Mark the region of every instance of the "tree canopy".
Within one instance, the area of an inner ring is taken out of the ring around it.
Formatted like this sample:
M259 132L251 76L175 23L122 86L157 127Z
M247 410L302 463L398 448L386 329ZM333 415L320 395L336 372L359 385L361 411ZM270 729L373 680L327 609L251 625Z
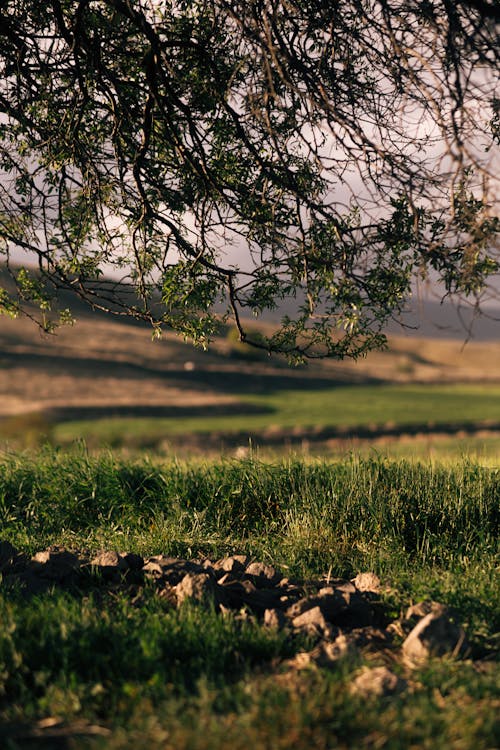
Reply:
M150 321L156 333L166 326L201 344L210 339L222 318L233 317L242 340L291 357L356 356L384 343L384 325L404 308L416 279L430 277L444 295L470 296L476 304L497 268L496 162L500 137L500 100L497 90L499 9L494 0L467 2L442 0L65 0L0 0L0 259L11 265L18 292L0 291L0 305L5 312L33 314L33 302L45 313L61 288L69 288L93 306ZM272 335L253 339L246 326L247 316L278 309L286 301L288 313ZM14 266L22 251L38 261L37 273Z

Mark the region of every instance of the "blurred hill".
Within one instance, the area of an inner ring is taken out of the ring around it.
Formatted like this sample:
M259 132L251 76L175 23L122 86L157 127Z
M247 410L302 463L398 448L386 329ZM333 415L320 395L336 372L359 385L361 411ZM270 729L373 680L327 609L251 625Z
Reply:
M59 328L56 335L45 335L27 318L13 320L0 315L0 416L41 413L58 418L113 414L165 416L172 407L230 409L242 394L280 389L327 387L336 383L395 382L500 382L500 323L490 318L480 318L474 322L472 339L464 346L467 330L451 306L426 303L424 324L418 330L398 328L398 335L391 333L389 351L373 353L358 362L314 362L303 368L291 369L280 358L270 358L241 346L226 327L207 353L199 350L169 333L153 342L147 325L94 312L69 293L62 293L61 306L70 306L76 318L75 326ZM423 336L427 331L433 331L433 337Z

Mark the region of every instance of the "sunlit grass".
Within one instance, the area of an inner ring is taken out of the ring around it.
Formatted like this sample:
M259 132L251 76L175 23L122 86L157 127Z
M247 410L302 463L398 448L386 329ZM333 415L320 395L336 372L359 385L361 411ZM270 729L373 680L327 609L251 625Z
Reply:
M53 435L56 442L68 443L80 437L90 442L110 445L153 446L160 441L180 434L221 432L248 435L269 430L292 430L296 428L341 428L430 425L439 430L440 425L457 425L457 428L468 423L500 422L500 386L456 385L385 385L342 387L320 390L278 391L270 393L240 396L240 400L263 407L262 413L240 415L231 405L227 405L227 414L222 416L207 416L159 418L115 418L69 422L56 425Z
M394 559L418 560L420 564L449 563L465 557L472 559L478 550L497 551L500 535L500 472L468 462L449 466L390 461L380 458L346 460L333 463L292 459L269 463L253 459L190 463L119 459L110 453L92 457L83 452L68 455L48 450L41 454L6 457L0 465L0 522L5 536L31 550L63 540L77 546L96 548L111 540L139 552L183 552L219 554L241 548L285 564L301 575L319 573L332 565L341 574L355 574L360 568L392 566Z
M88 745L77 739L69 747L99 747L114 750L147 746L157 750L256 750L365 747L483 750L497 746L496 720L500 690L497 670L490 669L500 626L499 573L500 473L468 461L452 465L354 458L333 462L317 460L225 460L193 462L121 459L108 452L93 457L83 450L69 454L47 450L38 454L11 454L0 461L0 535L28 553L56 543L84 550L112 549L216 558L235 551L280 566L287 575L310 578L326 573L349 578L368 568L379 574L384 586L382 601L387 617L396 618L409 604L427 597L451 606L466 629L474 658L488 658L480 668L471 661L434 660L411 676L415 689L397 697L362 700L349 694L349 684L366 658L356 653L333 670L280 676L282 660L308 644L234 614L222 615L188 606L175 611L148 586L139 590L113 586L64 591L54 587L45 594L27 599L11 588L0 587L0 740L9 736L10 727L56 716L68 723L84 720L110 728L110 735ZM8 738L8 750L26 746Z

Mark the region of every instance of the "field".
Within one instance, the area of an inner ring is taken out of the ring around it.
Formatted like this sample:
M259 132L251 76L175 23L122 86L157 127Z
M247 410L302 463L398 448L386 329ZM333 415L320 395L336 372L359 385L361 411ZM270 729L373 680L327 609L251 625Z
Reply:
M69 748L192 750L383 748L395 749L445 747L454 750L491 750L500 747L499 602L500 460L500 344L392 336L389 349L355 363L320 363L290 371L283 362L260 357L235 342L232 331L223 331L209 352L196 351L168 335L153 344L143 328L80 312L77 327L44 339L28 321L0 321L0 742L7 750ZM266 623L265 597L314 599L331 586L333 599L346 589L370 620L337 621L305 630L279 608L276 627ZM420 602L443 613L443 627L465 634L454 646L414 664L405 657L405 642L415 624L406 611ZM154 555L172 556L179 564L209 571L210 598L179 600L178 586L144 573ZM259 581L250 575L224 582L226 600L217 600L223 585L213 572L230 555L244 555L246 572L253 561L281 571L280 581L250 594ZM389 670L398 689L356 693L357 681L379 668ZM350 582L365 571L377 575L381 584L365 594ZM99 551L107 551L121 568L98 566ZM233 600L237 588L250 598Z
M0 734L3 748L23 747L188 748L420 748L491 749L499 746L500 681L496 660L500 617L498 561L500 473L468 463L447 468L378 460L330 463L296 461L260 463L255 460L181 463L120 460L112 456L69 455L47 451L39 454L4 457L0 469L2 541L29 555L56 543L91 556L100 549L125 550L146 556L160 553L188 559L216 559L236 552L281 568L289 579L300 581L350 579L362 571L376 572L383 586L374 601L379 629L398 618L410 604L428 599L447 605L467 632L467 653L430 658L411 670L399 658L402 636L395 634L390 647L373 651L357 647L329 668L313 665L301 671L290 666L296 653L307 653L314 645L312 635L265 627L260 616L244 610L219 613L209 605L186 603L177 609L145 581L84 575L67 586L53 574L43 589L32 588L32 577L9 576L4 554L4 582L0 596ZM387 666L408 686L401 694L365 696L351 693L351 684L364 668Z
M341 456L353 449L365 455L373 449L398 457L459 457L469 455L494 463L500 439L500 345L495 341L470 341L464 346L463 339L423 339L392 335L388 351L376 353L355 363L322 362L291 370L281 361L259 356L236 343L230 329L217 338L209 352L198 351L168 335L153 343L144 327L115 321L80 310L75 328L61 329L55 337L42 337L28 320L0 320L0 442L11 448L35 447L49 440L53 445L66 447L83 438L91 450L108 446L134 451L146 449L159 455L230 454L252 447L270 455L292 450L326 456Z
M175 436L214 435L221 439L247 441L250 437L255 443L272 441L273 435L279 438L320 438L356 435L363 437L422 432L455 433L461 431L500 426L500 386L462 385L389 385L336 386L331 388L292 390L283 389L252 395L242 394L236 403L226 406L222 415L219 409L198 409L196 416L183 407L171 407L172 416L164 418L111 418L61 423L54 431L55 440L65 444L83 435L90 444L147 446Z

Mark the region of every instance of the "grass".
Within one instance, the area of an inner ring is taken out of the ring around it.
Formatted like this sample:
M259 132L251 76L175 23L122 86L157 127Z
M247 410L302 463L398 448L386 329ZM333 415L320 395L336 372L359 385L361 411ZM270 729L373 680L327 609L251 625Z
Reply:
M366 459L372 456L379 454L392 460L405 460L411 462L420 461L450 464L470 460L479 464L498 468L500 464L500 437L490 435L449 437L441 435L431 434L402 438L392 441L367 441L363 443L351 441L349 448L351 452L355 452ZM328 455L345 459L348 452L345 444L340 448L331 447Z
M498 645L500 614L498 561L500 472L468 462L452 466L356 459L335 463L293 460L270 463L248 460L197 463L126 461L107 453L94 458L83 452L71 455L47 450L38 454L6 455L0 466L0 535L28 553L56 543L77 549L111 548L138 552L217 557L235 550L280 566L289 574L307 578L325 573L348 577L368 568L379 574L387 587L383 603L388 616L395 617L413 602L428 597L455 607L472 643L472 658L489 658L481 670L474 661L434 660L411 677L417 688L398 697L363 701L350 695L348 687L364 657L353 655L332 672L309 672L297 679L272 665L306 645L248 620L189 607L173 610L146 586L135 603L126 587L57 590L27 600L13 589L0 589L0 731L9 750L25 746L8 727L56 716L71 724L84 719L111 729L109 737L70 740L70 747L131 748L135 746L205 750L212 748L341 748L352 747L485 749L498 747L499 673L491 660Z
M419 555L424 562L433 562L438 555L467 554L496 542L500 528L498 501L500 494L500 472L488 470L466 462L459 467L428 466L375 459L364 461L354 459L334 465L321 462L287 461L271 465L252 460L186 464L175 462L159 463L122 461L107 453L94 459L83 452L78 456L49 451L40 454L6 457L0 467L0 522L13 543L30 547L59 542L62 533L75 543L87 546L102 533L125 535L130 545L140 548L143 538L157 547L187 539L218 540L218 553L243 543L248 538L265 541L270 536L279 538L281 546L288 544L286 535L298 527L305 536L310 526L317 543L327 534L336 542L331 551L335 558L336 548L350 549L353 556L358 545L381 552L385 549ZM377 560L361 556L357 563L367 565ZM316 572L327 562L321 557ZM151 531L156 529L160 536L156 541Z
M3 600L0 612L7 631L3 638L4 669L0 689L3 695L8 695L11 706L4 714L8 719L35 718L42 711L70 716L80 711L89 717L94 713L111 721L113 714L131 710L138 695L156 702L165 697L166 685L176 696L191 695L202 678L219 687L226 685L257 663L268 662L273 658L290 656L294 649L282 633L258 627L252 622L239 623L233 618L222 618L194 607L184 607L181 612L171 609L150 591L142 598L140 608L130 606L130 598L123 593L89 594L83 598L64 592L57 592L50 596L31 599L29 609L21 597L11 596L9 602Z
M55 442L66 443L82 437L93 444L124 445L151 445L163 439L180 434L222 432L250 434L271 429L316 428L343 428L376 425L410 426L423 424L442 425L458 425L488 421L500 421L500 385L428 385L381 385L345 386L316 390L285 390L241 396L240 401L255 405L257 413L242 415L228 405L226 415L158 418L126 418L110 417L105 419L72 421L57 424L53 434Z

